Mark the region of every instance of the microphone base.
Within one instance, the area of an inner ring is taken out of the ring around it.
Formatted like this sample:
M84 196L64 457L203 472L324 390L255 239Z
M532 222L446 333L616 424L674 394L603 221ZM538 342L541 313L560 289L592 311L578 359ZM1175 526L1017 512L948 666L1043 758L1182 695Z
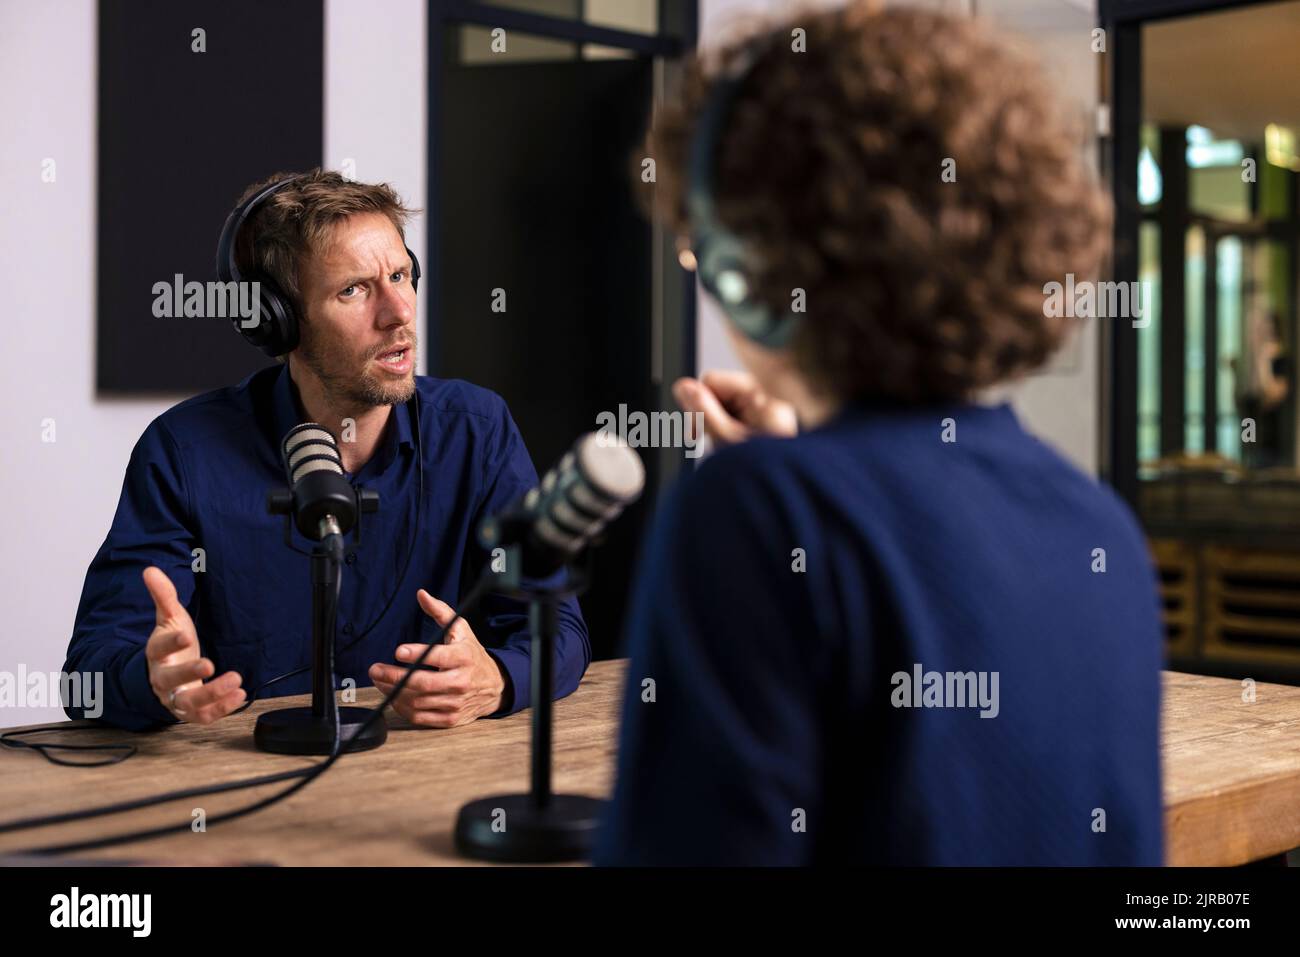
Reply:
M334 746L334 724L332 720L314 715L311 707L294 707L263 713L256 722L254 737L256 748L273 753L300 755L329 755ZM370 709L355 707L339 707L339 735L343 752L354 752L374 749L385 743L387 736L387 726L384 718L376 719L362 734L358 735L363 725L374 712Z
M462 855L479 860L514 863L546 863L589 859L606 801L580 795L550 794L546 805L539 808L532 794L513 794L481 798L463 806L458 815L455 830L455 846Z

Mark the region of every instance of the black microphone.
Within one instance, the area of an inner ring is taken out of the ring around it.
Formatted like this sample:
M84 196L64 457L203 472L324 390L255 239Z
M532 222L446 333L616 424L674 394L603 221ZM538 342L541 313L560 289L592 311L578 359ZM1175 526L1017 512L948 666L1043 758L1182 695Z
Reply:
M295 426L286 434L282 443L282 459L288 479L295 523L300 532L309 539L319 541L331 534L346 535L356 523L358 506L357 490L346 480L336 440L328 430L313 421Z
M520 544L525 575L540 577L553 573L580 553L604 527L641 495L645 482L645 469L638 455L626 445L616 443L596 433L588 433L579 438L572 449L520 501L497 516L486 518L479 526L479 541L487 550Z

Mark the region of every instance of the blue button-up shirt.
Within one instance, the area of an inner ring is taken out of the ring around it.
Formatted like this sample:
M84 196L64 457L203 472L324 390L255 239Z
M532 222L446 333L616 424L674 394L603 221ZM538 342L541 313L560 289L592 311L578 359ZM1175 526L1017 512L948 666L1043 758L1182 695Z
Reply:
M169 575L196 625L203 655L213 659L217 674L237 670L247 690L312 662L310 541L293 529L290 548L284 541L284 517L267 513L267 492L286 483L278 449L285 432L308 417L301 412L287 365L261 370L236 386L200 395L172 408L151 422L132 452L113 525L88 570L64 669L104 673L104 721L133 730L175 720L150 688L144 649L155 622L155 607L141 579L144 568L155 564ZM349 480L379 494L380 510L362 517L361 542L348 535L337 622L336 676L366 687L371 663L393 662L396 646L433 640L438 626L419 609L414 595L420 586L452 605L471 587L489 557L474 540L479 521L505 508L537 483L537 473L502 398L463 381L417 377L416 398L396 406L374 456ZM529 705L529 637L526 606L494 594L470 620L478 638L508 676L500 716ZM554 675L557 698L575 690L591 658L587 630L574 598L561 603ZM310 671L274 684L258 697L306 693L310 690ZM72 718L82 718L81 708L66 708Z

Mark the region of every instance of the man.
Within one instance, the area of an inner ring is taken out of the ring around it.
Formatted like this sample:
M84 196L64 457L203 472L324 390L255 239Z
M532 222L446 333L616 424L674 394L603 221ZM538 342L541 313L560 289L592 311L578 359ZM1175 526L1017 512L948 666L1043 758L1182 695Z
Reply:
M364 517L362 542L348 541L338 615L336 675L387 692L454 613L456 599L476 579L487 557L474 543L476 526L536 485L537 474L507 408L498 395L461 381L416 377L415 289L403 235L409 211L389 186L351 183L336 173L315 170L272 193L245 223L236 249L241 273L270 276L296 307L301 339L280 365L264 369L235 386L183 401L153 421L133 450L113 526L88 571L64 670L105 673L104 721L132 730L182 720L208 725L240 707L261 685L311 663L310 543L295 531L291 551L283 540L283 518L266 513L266 491L285 482L279 450L284 433L301 421L319 422L336 435L348 480L380 493L380 511ZM415 674L393 706L414 727L444 728L517 711L529 704L529 641L525 606L494 596L468 621L460 620L424 662L433 668ZM590 660L589 638L575 600L561 606L555 676L557 697L574 691ZM308 692L310 672L269 685L274 695ZM244 200L285 176L246 190Z
M855 3L841 10L808 13L722 48L713 71L693 62L680 100L660 110L644 152L658 161L657 199L670 225L687 236L701 270L742 260L749 275L701 279L722 306L744 372L679 381L674 392L723 447L671 493L646 549L629 612L629 666L615 796L595 859L606 864L1161 864L1163 827L1158 736L1162 634L1154 573L1141 530L1118 499L1022 430L1009 406L976 401L992 387L1040 365L1078 320L1046 318L1043 285L1095 274L1105 248L1110 210L1038 74L981 25L920 10ZM707 253L725 228L747 253L726 261ZM702 160L696 143L718 143ZM807 311L791 309L796 290Z

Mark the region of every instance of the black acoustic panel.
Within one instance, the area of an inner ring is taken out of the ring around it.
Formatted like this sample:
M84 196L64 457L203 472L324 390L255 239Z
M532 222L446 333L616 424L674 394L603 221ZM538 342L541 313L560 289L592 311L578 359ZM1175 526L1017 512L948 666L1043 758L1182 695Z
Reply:
M279 170L302 171L321 164L323 147L323 64L324 16L322 0L225 0L218 4L188 0L101 0L99 9L97 389L102 393L191 393L230 384L271 361L243 342L226 318L155 318L154 285L181 274L185 281L215 281L215 249L222 222L246 186ZM193 52L192 30L204 29L206 52Z

